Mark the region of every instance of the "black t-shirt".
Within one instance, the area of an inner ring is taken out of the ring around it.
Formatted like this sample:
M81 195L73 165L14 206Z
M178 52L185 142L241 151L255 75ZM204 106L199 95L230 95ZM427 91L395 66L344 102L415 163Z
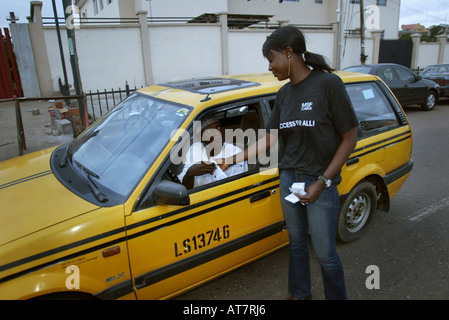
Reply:
M358 121L342 80L335 74L325 72L313 71L303 80L295 85L288 83L279 90L267 128L268 130L279 129L278 134L280 142L280 169L296 169L307 174L318 177L324 173L332 159L342 140L340 135L359 125ZM336 183L340 182L340 173L332 179Z

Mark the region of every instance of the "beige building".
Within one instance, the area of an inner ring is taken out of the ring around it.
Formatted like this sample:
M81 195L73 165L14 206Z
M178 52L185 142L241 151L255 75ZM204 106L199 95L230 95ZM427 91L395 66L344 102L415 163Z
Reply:
M76 3L80 8L81 16L85 18L135 18L137 12L142 10L148 12L149 22L164 22L161 18L180 17L185 19L179 19L179 23L191 21L196 17L202 17L197 22L215 22L218 17L217 13L228 13L228 28L262 28L271 27L286 23L309 29L326 27L337 21L341 21L345 35L353 35L360 31L360 0L187 0L80 0ZM369 36L368 30L382 30L382 39L398 39L400 0L364 0L364 8L366 35Z
M426 27L418 23L417 24L403 25L401 27L402 30L401 31L402 34L413 34L428 35L429 31Z

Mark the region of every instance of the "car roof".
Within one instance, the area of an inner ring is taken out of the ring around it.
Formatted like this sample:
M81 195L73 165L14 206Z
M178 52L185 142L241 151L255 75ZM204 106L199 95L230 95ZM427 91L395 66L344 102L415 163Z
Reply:
M252 97L274 94L289 81L279 81L270 73L255 73L251 74L247 74L227 76L198 78L173 81L144 88L138 90L140 93L162 99L192 106L196 109L203 109L209 106ZM366 81L374 81L379 79L377 76L345 71L336 71L335 73L346 83Z
M403 66L398 64L392 63L379 63L377 64L365 64L355 65L345 68L346 69L356 67L370 67L374 68L384 66Z
M445 66L447 66L445 67L449 66L449 64L430 64L432 65L428 65L426 68L432 67Z

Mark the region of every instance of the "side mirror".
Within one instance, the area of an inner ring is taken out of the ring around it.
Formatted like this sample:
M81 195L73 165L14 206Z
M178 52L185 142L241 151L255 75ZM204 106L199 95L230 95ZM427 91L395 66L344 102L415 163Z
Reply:
M156 186L152 194L153 200L156 204L163 205L190 205L190 200L189 195L187 189L184 185L170 181L163 180Z
M422 76L418 75L415 77L416 81L418 81L422 80Z

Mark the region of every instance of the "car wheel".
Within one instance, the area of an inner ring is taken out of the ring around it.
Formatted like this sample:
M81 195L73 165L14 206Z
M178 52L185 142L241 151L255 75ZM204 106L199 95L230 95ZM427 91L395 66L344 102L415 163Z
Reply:
M48 294L46 295L33 298L32 300L94 300L96 299L92 296L86 293L76 292L62 292L60 293L56 293Z
M436 95L434 92L430 91L429 90L426 100L426 102L421 105L421 109L425 111L430 111L434 109L436 102Z
M376 207L376 190L373 184L365 181L360 183L354 187L344 200L340 208L337 227L337 239L343 242L352 242L362 237L366 230L374 214Z

